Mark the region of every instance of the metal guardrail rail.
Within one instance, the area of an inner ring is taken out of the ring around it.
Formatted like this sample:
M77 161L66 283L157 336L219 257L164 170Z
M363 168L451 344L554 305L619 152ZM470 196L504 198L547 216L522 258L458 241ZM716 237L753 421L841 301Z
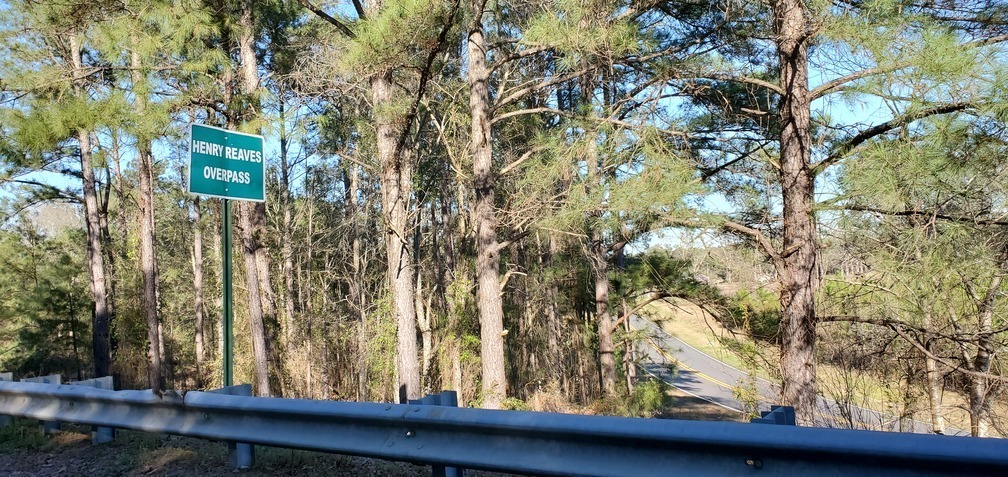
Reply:
M39 419L180 435L208 439L348 454L436 465L543 475L737 475L757 471L761 475L850 475L858 473L874 475L1008 475L1008 440L779 426L758 426L740 423L661 420L514 411L500 411L440 406L342 402L253 397L194 391L181 396L168 394L160 398L149 391L113 391L83 386L0 382L0 414Z
M770 411L761 411L759 418L750 419L750 423L785 425L796 426L796 415L793 407L772 405Z

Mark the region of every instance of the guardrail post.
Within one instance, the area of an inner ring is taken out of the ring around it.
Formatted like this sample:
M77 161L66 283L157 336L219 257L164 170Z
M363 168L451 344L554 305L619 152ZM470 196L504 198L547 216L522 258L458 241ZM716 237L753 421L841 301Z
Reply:
M116 433L115 427L92 426L91 436L93 445L108 443L114 440ZM88 386L108 390L114 390L114 384L112 375L99 378L96 378L70 383L76 385Z
M228 441L228 458L229 466L234 469L245 469L254 466L254 445L252 444ZM252 396L252 388L251 384L242 384L234 386L227 386L220 389L209 391L214 393L239 396Z
M11 417L6 415L0 415L0 428L5 427L11 425L13 421ZM0 374L0 381L4 381L13 382L13 372L5 372Z
M47 376L43 376L32 378L27 378L21 379L21 382L25 382L61 385L61 376L57 374ZM45 435L54 434L61 431L61 424L57 421L40 421L42 430Z
M430 394L419 400L410 400L408 404L417 405L428 405L457 407L458 403L456 391L444 391L438 394ZM464 477L464 469L459 467L453 467L436 464L432 464L432 477Z
M795 411L793 407L785 406L771 405L771 411L761 411L761 418L754 418L749 422L753 423L770 424L795 426L796 422Z

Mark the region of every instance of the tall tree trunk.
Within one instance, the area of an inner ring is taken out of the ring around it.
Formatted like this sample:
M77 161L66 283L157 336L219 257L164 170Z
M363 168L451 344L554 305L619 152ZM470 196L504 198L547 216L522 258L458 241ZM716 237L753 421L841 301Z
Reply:
M992 358L995 352L993 321L995 301L1000 293L1000 284L1003 278L999 273L992 280L985 296L978 307L978 319L976 353L968 368L976 374L970 376L969 397L969 407L971 431L971 435L977 437L986 437L988 433L988 421L989 403L988 398L989 378L984 375L989 372Z
M314 192L309 171L305 173L305 186L307 197L307 204L306 249L304 265L304 276L300 283L306 284L304 291L304 301L303 306L305 321L305 336L308 352L306 371L307 395L310 399L314 399L313 386L313 357L313 319L314 313L312 275L312 267L315 250L314 245L314 213L315 207Z
M289 145L289 140L286 132L285 103L282 94L279 102L280 126L281 195L283 213L281 228L281 235L282 272L284 283L284 344L290 343L293 331L295 311L293 249L293 219L291 191L290 165L288 161Z
M804 0L774 0L773 7L776 41L780 64L781 98L779 108L781 130L780 147L780 177L783 205L783 246L781 254L781 303L782 313L781 334L782 338L781 369L783 379L782 398L785 404L795 407L799 422L809 426L813 423L816 405L815 378L815 341L816 317L814 302L820 281L817 259L817 242L814 212L814 178L811 168L810 110L811 100L808 87L808 62L807 45L810 27Z
M932 426L932 431L936 434L944 434L945 432L942 410L941 380L937 368L937 361L925 354L926 378L928 393L929 408ZM932 330L933 322L930 312L925 312L923 316L923 324L925 329ZM932 355L934 355L934 341L929 339L924 344L925 349Z
M446 179L442 191L439 215L443 230L443 238L441 242L443 247L443 274L440 279L442 281L441 288L444 293L445 308L447 313L446 348L445 352L450 357L449 369L444 371L450 376L451 388L459 392L460 401L466 401L468 397L464 395L461 357L460 330L459 301L455 291L457 243L460 239L460 228L452 210L451 201L454 196L451 186Z
M106 184L100 195L99 206L99 223L101 230L100 238L104 252L106 279L108 290L107 303L109 317L116 316L117 282L116 256L118 252L114 246L110 230L109 219L110 196L112 191L112 172L107 163L104 168ZM125 208L120 204L126 204L120 187L119 191L120 209L119 217L125 217ZM114 355L116 350L116 340L110 331L110 355ZM97 138L91 134L93 147L101 148ZM116 146L112 156L119 160L119 150ZM126 233L122 232L123 240L119 243L126 244ZM116 180L122 181L120 176ZM123 225L125 231L127 226Z
M616 389L616 367L611 318L609 311L609 267L608 248L601 229L603 216L606 212L599 203L599 209L590 213L591 219L588 224L591 240L588 250L594 285L594 310L598 342L600 385L602 393L606 396L614 396ZM603 187L607 180L604 176L605 172L602 167L594 132L589 131L586 159L590 182L597 187ZM594 85L592 81L586 79L583 94L584 105L592 105L590 92Z
M392 104L397 100L390 72L371 77L370 83L377 133L376 143L378 156L381 166L382 211L385 222L385 239L388 280L397 327L396 394L400 401L420 398L420 367L417 354L416 318L414 300L413 266L408 237L409 225L409 205L412 188L412 162L397 144L401 135L407 126L402 116L390 111L396 107Z
M252 203L250 215L256 247L255 251L256 267L262 303L262 320L264 324L265 341L267 358L273 369L278 370L282 369L279 359L280 353L276 348L277 339L276 334L276 328L278 320L276 306L276 297L272 283L272 276L268 248L263 244L267 233L266 220L266 208L263 202ZM271 391L279 396L283 395L283 380L277 379Z
M421 274L417 274L416 281L415 301L418 327L421 337L421 367L423 391L425 393L431 392L433 387L430 378L430 372L432 359L433 343L433 337L432 318L429 307L424 307L424 301L423 278Z
M216 351L215 360L219 360L222 370L223 364L224 342L223 296L223 293L218 293L215 298L215 304L216 314L219 318L215 327L216 335ZM212 236L213 240L212 248L214 255L214 263L218 263L223 264L223 227L219 227ZM214 215L220 218L223 224L223 211L222 202L212 202ZM223 372L220 372L216 375L221 379L220 384L223 388ZM223 285L223 276L219 275L217 283ZM218 382L214 380L210 382Z
M158 278L156 264L156 252L153 156L151 149L151 139L146 131L139 130L137 134L137 166L138 170L141 217L140 244L140 266L142 282L143 310L146 322L148 341L148 384L155 393L163 391L165 382L164 363L164 343L158 299ZM134 95L134 108L138 116L142 117L147 111L147 83L137 45L139 40L132 36L131 41L134 47L130 57Z
M929 357L925 357L930 417L931 415L932 431L936 434L945 434L945 429L944 418L942 412L942 398L939 373L937 372L936 361ZM932 352L930 340L927 345L928 351Z
M475 200L473 219L476 235L476 248L477 300L480 316L480 328L482 375L482 404L484 408L499 409L508 392L504 358L503 311L499 270L499 250L496 227L494 179L492 168L493 140L489 117L489 102L488 81L490 73L486 64L487 56L482 19L486 0L472 0L470 7L475 17L468 33L468 81L470 89L471 131L471 152L473 156Z
M269 378L267 349L263 319L263 314L255 250L258 246L257 241L253 232L251 216L253 213L251 204L238 203L238 212L242 238L248 296L248 307L252 340L253 358L256 380L256 391L258 396L271 396L270 382Z
M200 386L204 385L205 363L205 355L204 302L203 251L203 242L201 222L202 217L201 200L199 196L194 196L192 200L194 215L194 227L192 263L194 279L195 348L196 355L197 371Z
M426 394L432 391L433 386L430 379L433 345L433 318L428 300L425 304L424 296L433 297L433 290L425 295L423 283L423 275L419 267L414 268L415 276L415 292L414 301L416 312L418 330L421 337L421 359L420 363L422 392ZM422 254L422 241L423 237L422 222L418 217L414 230L413 239L413 259L416 264L424 261Z
M559 385L564 374L565 362L560 341L560 337L562 330L562 323L558 307L559 295L559 289L556 278L552 277L552 273L542 273L542 276L547 277L546 290L547 338L549 359L546 361L555 385ZM557 240L550 234L547 238L546 251L541 254L541 270L546 272L553 267L553 259L559 251ZM538 244L539 249L543 249L543 244Z
M91 145L90 132L80 128L76 133L79 144L87 239L87 256L89 264L90 282L90 289L94 305L92 319L92 335L94 370L95 377L110 376L111 360L110 329L111 316L108 299L103 250L100 233L98 202L94 172L91 155ZM69 39L73 71L75 96L85 97L84 76L81 47L75 34L70 34Z
M988 429L989 425L987 421L988 406L987 397L987 378L979 376L974 376L970 378L969 395L969 407L971 435L975 437L986 437L988 433Z
M118 266L118 259L121 255L123 244L127 244L129 231L126 202L128 202L121 165L122 158L119 133L115 131L110 132L111 154L108 160L111 164L105 169L113 175L108 181L107 187L115 190L119 206L116 211L117 237L120 246L116 247L107 224L108 206L105 207L106 224L103 230L103 247L105 252L108 289L107 306L111 324L114 320L119 295L117 289L120 276ZM110 333L110 356L115 356L118 346L118 342L115 335Z
M259 204L240 204L239 211L244 244L243 251L245 261L248 291L250 321L258 396L271 396L268 365L269 361L264 322L266 318L264 311L273 310L272 303L263 303L263 288L270 290L268 259L266 252L259 239L265 223L265 207ZM254 41L255 23L252 0L243 0L239 19L240 33L238 41L243 92L251 102L258 92L260 80L258 75ZM258 106L253 106L254 114L258 114Z
M596 229L593 233L591 248L591 258L594 283L595 314L599 344L599 357L601 384L601 390L607 396L615 396L616 386L616 368L611 317L609 311L609 281L608 277L609 265L606 248L601 233Z
M345 201L346 205L345 220L350 224L351 260L351 278L348 289L348 298L356 321L358 332L357 348L359 357L367 354L368 332L363 291L364 278L362 267L360 222L358 208L358 196L360 192L360 167L356 164L351 163L349 174L345 174L346 192ZM357 384L359 400L366 400L368 392L368 361L363 359L357 361Z
M124 178L121 168L122 156L120 146L120 139L117 132L111 132L111 147L111 172L108 167L105 169L112 174L107 187L116 191L119 206L117 207L116 218L118 229L118 239L120 244L128 243L128 215L127 207L122 206L127 202L127 195L125 191ZM117 259L121 252L119 248L114 247L112 237L107 224L107 215L108 209L107 204L105 208L106 223L103 227L103 233L108 284L108 301L109 313L111 317L116 317L117 289L119 277L117 265ZM116 354L117 342L114 335L110 339L111 347L111 354ZM114 180L115 186L111 187Z
M632 331L629 318L623 320L624 332L624 337L626 345L626 351L624 359L624 364L627 388L628 395L632 394L637 381L636 352L635 342L630 338ZM625 316L629 313L629 308L624 297L621 301L621 313Z

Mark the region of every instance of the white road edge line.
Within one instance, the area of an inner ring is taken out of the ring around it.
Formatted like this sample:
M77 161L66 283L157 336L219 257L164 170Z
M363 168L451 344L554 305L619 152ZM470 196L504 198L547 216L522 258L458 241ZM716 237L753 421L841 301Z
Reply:
M676 385L672 382L666 381L646 368L641 367L646 373L666 383L682 392L694 397L708 402L729 410L741 413L744 411L734 408L711 399L691 392Z
M667 336L668 337L676 340L683 345L717 362L722 365L749 376L751 373L742 370L722 360L712 356L678 338L669 334L662 328L654 322L638 316L637 318L651 325L659 332ZM772 386L776 385L772 382L755 374L756 379L764 382Z

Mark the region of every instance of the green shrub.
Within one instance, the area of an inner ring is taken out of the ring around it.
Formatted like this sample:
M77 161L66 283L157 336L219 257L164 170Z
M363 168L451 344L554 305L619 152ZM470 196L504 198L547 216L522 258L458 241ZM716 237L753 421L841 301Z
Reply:
M627 414L631 416L646 417L653 417L658 415L673 404L673 399L669 394L669 385L663 381L659 380L646 380L638 383L627 401Z

